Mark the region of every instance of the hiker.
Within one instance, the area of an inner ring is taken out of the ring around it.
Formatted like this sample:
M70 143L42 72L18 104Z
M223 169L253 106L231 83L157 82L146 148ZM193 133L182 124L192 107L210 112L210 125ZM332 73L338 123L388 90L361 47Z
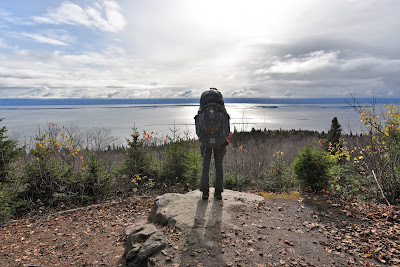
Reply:
M209 193L209 171L212 153L214 155L215 166L216 172L214 197L219 200L222 200L223 184L223 159L226 152L226 146L230 143L232 136L230 132L230 126L229 122L230 118L225 108L222 94L215 88L209 88L211 89L203 92L200 99L200 107L198 113L195 117L196 133L201 144L201 154L203 159L202 168L202 173L200 187L203 199L208 199Z

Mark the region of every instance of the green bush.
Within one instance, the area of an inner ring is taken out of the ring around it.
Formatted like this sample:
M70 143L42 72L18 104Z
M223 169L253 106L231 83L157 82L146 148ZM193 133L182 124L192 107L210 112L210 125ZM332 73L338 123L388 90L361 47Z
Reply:
M139 133L134 128L134 132L131 136L132 139L127 139L128 147L126 153L126 158L123 163L119 173L128 176L129 179L133 179L134 175L146 176L150 177L154 176L154 171L151 158L149 154L146 150L142 141L139 140Z
M186 146L186 142L182 140L178 140L176 141L172 141L168 144L164 146L165 158L163 165L163 171L162 175L165 183L168 185L175 185L178 183L184 184L185 182L184 177L187 170L187 158L188 156Z
M330 184L330 188L332 192L342 196L351 197L355 197L355 196L359 197L364 190L365 187L362 182L362 177L353 170L350 165L346 164L338 164L333 166L329 170Z
M292 165L293 172L299 180L300 184L303 188L308 188L309 186L312 191L319 191L323 189L328 187L329 176L328 175L329 168L335 164L335 159L331 157L329 153L313 147L309 146L305 146L300 150L295 159Z
M230 173L226 173L224 176L224 188L229 189L235 189L237 186L237 175Z
M293 189L295 186L294 180L289 166L287 162L283 158L283 152L278 152L273 154L273 160L269 163L268 167L263 170L262 178L261 181L260 188L266 191L273 192L287 192Z
M87 167L85 168L82 176L81 191L81 195L88 198L88 202L95 202L105 198L110 192L111 188L111 176L104 170L104 166L102 161L97 159L96 155L93 153L91 153L87 163Z
M245 174L237 173L238 172L233 173L229 172L224 175L224 188L230 189L243 190L256 186L256 180L251 176ZM214 172L212 176L210 173L210 185L214 187L215 174ZM213 169L214 168L209 169L212 171Z
M194 141L188 141L187 146L187 150L188 152L186 157L185 170L184 176L185 178L187 188L194 189L198 188L200 182L201 176L201 170L202 166L201 161L201 155L199 151L198 147Z
M193 189L198 187L201 174L201 156L199 151L198 144L195 140L191 139L189 134L187 132L184 138L181 138L177 133L177 128L171 129L173 137L168 138L168 143L164 145L164 152L165 158L162 164L162 179L164 183L168 185L182 187L186 190L190 188Z
M21 150L17 148L17 141L9 139L6 135L7 131L6 125L0 128L0 222L4 222L12 217L15 211L16 193L12 190L14 189L12 185L14 182L13 163L16 161ZM19 179L15 179L16 182L19 182ZM4 121L0 117L0 122Z
M53 205L57 202L68 198L72 195L76 195L76 192L70 192L70 184L73 179L74 172L72 167L66 164L59 159L55 158L49 150L39 144L31 153L35 158L30 162L25 165L25 171L23 179L26 188L22 195L24 199L28 200L32 203L40 202L47 205Z
M0 223L4 222L8 220L12 217L13 212L13 208L11 205L12 200L9 192L4 188L2 184L0 184Z
M11 163L16 160L17 157L20 150L18 149L17 148L17 142L14 140L9 139L6 135L7 131L7 130L6 126L4 126L0 128L0 183L8 182L7 181L7 174ZM2 122L3 118L0 118L0 122Z
M374 99L371 107L356 105L352 105L355 110L360 113L360 117L366 129L365 130L363 142L350 151L351 158L359 173L364 175L363 181L366 189L371 198L385 204L387 200L392 204L396 204L400 203L400 112L400 105L389 104L377 109ZM374 171L376 178L372 175L372 171Z

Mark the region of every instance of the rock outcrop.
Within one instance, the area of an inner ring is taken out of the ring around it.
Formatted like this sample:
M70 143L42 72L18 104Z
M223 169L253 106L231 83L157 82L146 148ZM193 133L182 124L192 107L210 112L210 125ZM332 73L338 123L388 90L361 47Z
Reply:
M215 208L213 216L216 217L220 217L223 223L228 223L231 219L231 213L226 211L231 210L235 207L240 206L259 204L264 201L264 197L230 190L224 190L222 200L217 200L213 198L213 189L210 190L210 198L207 200L201 200L201 192L197 190L184 194L169 193L158 197L156 199L149 216L149 220L154 223L161 225L172 225L183 230L192 229L198 221L196 220L200 217L206 221L207 221L211 214L211 210L206 210L208 202L214 202L218 203L225 208L218 209L221 214L215 214Z
M201 200L201 192L197 190L184 194L170 193L157 197L151 211L148 222L143 221L130 226L125 229L126 241L124 258L125 256L126 266L146 266L147 259L160 251L166 247L168 243L165 237L158 228L167 225L174 226L185 232L190 233L194 237L187 242L198 242L196 237L202 235L193 234L194 229L202 230L206 221L208 226L214 226L219 227L223 224L229 224L232 220L232 211L243 206L253 206L264 202L264 198L260 196L229 190L224 190L222 200L217 200L213 198L213 188L210 191L210 198L207 200ZM212 205L208 204L212 201Z

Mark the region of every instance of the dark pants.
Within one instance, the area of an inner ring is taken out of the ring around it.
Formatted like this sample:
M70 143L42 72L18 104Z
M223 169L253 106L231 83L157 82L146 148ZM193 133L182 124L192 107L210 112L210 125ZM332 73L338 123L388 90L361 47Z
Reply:
M202 174L200 187L200 191L207 193L209 192L209 172L212 153L214 154L215 168L216 172L215 183L215 194L220 194L223 190L223 160L226 150L226 146L224 145L218 148L207 148L202 145L201 148L201 152L203 159L202 170Z

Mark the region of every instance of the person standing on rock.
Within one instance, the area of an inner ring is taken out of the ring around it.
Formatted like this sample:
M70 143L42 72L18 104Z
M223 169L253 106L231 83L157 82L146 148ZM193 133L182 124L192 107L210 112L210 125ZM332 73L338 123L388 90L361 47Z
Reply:
M214 156L215 166L216 172L214 197L219 200L222 199L223 185L223 159L226 152L226 146L230 143L232 136L230 132L230 118L225 108L222 94L215 88L211 88L208 90L203 92L200 99L200 107L198 113L195 118L196 133L201 144L201 154L203 159L202 168L202 173L200 187L203 199L208 199L209 193L209 171L212 153Z

